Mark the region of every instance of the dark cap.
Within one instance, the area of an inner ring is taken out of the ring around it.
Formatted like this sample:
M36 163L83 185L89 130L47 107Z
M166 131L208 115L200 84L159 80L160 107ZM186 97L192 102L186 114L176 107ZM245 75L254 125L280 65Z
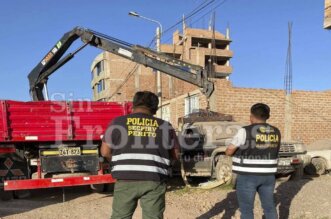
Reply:
M159 101L157 95L149 91L139 91L134 95L133 102L133 108L140 107L144 107L148 108L153 115L157 113Z

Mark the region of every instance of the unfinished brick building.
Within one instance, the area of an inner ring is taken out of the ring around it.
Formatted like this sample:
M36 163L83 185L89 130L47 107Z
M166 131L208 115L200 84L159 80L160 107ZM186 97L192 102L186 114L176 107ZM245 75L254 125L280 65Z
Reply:
M93 96L95 100L130 101L135 91L144 90L156 91L156 75L153 69L147 68L141 65L138 65L126 59L119 57L107 52L103 52L96 57L91 66ZM231 73L232 71L229 61L233 54L229 47L231 40L226 36L216 31L189 28L185 28L184 34L180 34L179 31L173 33L173 44L161 44L161 51L171 56L193 64L203 66L207 66L212 59L215 72L226 73ZM166 75L162 75L162 96L165 101L196 89L196 87L182 81ZM119 90L118 88L127 79L129 80Z
M301 141L308 144L325 139L331 139L331 90L322 92L302 91L295 91L289 96L282 90L271 89L243 88L234 87L231 82L225 79L215 79L215 90L209 101L210 110L232 115L236 121L249 123L249 107L257 102L263 102L269 104L272 109L270 123L279 127L283 134L284 139L288 141ZM141 90L155 91L156 75L153 70L105 52L96 57L91 66L92 78L91 86L93 90L95 100L114 101L130 101L136 91ZM232 68L229 61L233 54L229 47L231 41L228 32L224 35L216 31L186 28L182 35L177 30L173 35L173 44L161 44L161 51L175 57L191 63L207 67L212 56L213 58L216 72L232 73ZM184 82L162 74L162 94L163 100L162 117L177 127L178 118L200 109L205 109L207 105L207 100L196 87Z
M331 0L325 0L325 6L324 21L324 28L327 29L331 29Z

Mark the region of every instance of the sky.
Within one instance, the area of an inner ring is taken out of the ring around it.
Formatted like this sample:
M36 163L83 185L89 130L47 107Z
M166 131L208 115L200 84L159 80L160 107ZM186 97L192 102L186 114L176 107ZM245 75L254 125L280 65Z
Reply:
M128 16L128 11L135 11L145 16L160 21L165 29L180 20L182 16L188 14L206 0L123 0L119 1L111 0L36 0L32 1L20 0L2 0L0 4L0 99L9 99L26 101L30 100L27 75L33 69L64 34L77 25L95 30L131 43L147 46L155 34L155 24L138 18ZM293 21L292 40L293 84L293 90L329 90L331 78L331 32L323 29L323 22L324 0L228 0L216 9L216 30L224 33L227 26L231 29L230 37L233 41L230 48L234 51L234 56L231 61L234 71L230 78L235 87L245 87L283 89L284 74L288 40L288 22ZM94 57L102 51L90 46L81 52L73 59L50 77L48 85L50 96L54 99L87 99L92 97L90 66ZM207 12L223 0L214 0L214 2L199 13L186 21L188 26L195 28L207 28L210 16ZM172 31L163 34L162 43L170 43ZM77 41L69 51L73 51L81 43ZM179 24L178 29L182 30Z

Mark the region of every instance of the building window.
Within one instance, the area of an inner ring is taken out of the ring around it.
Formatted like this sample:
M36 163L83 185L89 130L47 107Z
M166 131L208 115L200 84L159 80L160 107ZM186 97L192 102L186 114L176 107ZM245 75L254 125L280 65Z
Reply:
M187 115L191 113L195 112L199 110L199 97L198 95L195 95L187 97L185 99L185 115Z
M214 63L218 65L226 65L226 64L229 59L229 58L217 56L212 56L206 55L205 58L205 66L208 66L209 65L209 61Z
M103 60L99 62L95 65L95 66L93 70L93 75L99 76L102 71L103 73L104 69L104 60Z
M103 91L104 89L105 91L105 82L103 78L102 81L101 79L97 85L97 92L99 93Z
M209 48L209 46L212 46L213 42L212 43L212 39L206 38L202 38L192 37L191 44L192 47ZM213 48L225 50L228 47L226 46L230 43L226 40L217 40L216 38Z

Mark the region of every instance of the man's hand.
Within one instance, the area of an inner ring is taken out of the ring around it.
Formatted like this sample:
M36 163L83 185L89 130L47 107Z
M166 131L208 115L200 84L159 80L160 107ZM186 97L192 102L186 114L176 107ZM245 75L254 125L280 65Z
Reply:
M111 150L110 145L104 142L103 141L100 149L100 151L102 156L106 158L110 163L111 160Z
M238 149L235 145L231 144L227 147L227 148L225 152L226 155L228 156L232 156L236 151Z
M169 134L171 138L172 139L174 144L172 149L170 150L170 154L171 158L173 161L177 161L180 160L180 147L178 138L175 131L173 130L175 129L170 129Z
M170 151L171 157L171 158L173 161L177 161L180 160L180 152L178 148L174 148Z

